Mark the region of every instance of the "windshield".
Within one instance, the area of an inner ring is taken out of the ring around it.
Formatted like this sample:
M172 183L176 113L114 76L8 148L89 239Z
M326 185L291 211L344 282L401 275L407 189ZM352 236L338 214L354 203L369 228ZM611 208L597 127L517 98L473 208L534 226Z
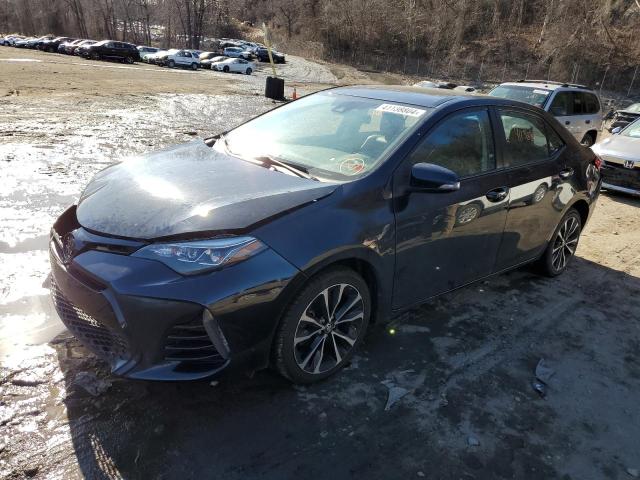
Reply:
M524 86L500 85L492 90L489 94L491 96L513 100L524 102L539 107L543 107L551 91L544 89Z
M639 119L628 125L625 129L620 132L620 136L621 135L634 138L640 138L640 119Z
M304 168L312 176L332 180L347 181L371 171L382 159L389 152L407 136L418 123L431 113L431 109L388 102L381 100L348 96L326 91L308 96L267 113L229 132L225 137L226 147L230 153L246 159L269 157Z

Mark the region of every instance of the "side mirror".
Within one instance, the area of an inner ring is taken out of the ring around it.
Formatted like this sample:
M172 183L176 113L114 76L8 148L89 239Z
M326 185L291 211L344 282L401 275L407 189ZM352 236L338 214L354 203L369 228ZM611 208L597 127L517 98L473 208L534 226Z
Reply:
M612 135L613 134L619 134L622 130L622 128L620 127L616 127L611 130Z
M412 166L411 175L411 190L418 192L427 192L442 193L455 191L459 190L460 186L458 175L452 171L443 167L437 165L426 163L418 163Z

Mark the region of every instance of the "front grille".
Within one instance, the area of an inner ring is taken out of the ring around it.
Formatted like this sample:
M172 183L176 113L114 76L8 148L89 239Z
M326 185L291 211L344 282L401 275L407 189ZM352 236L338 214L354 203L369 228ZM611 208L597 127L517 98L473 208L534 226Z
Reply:
M602 169L602 177L604 182L617 186L636 190L640 190L640 168L629 169L619 165L608 163L605 168Z
M110 363L129 359L129 349L125 338L121 335L108 328L69 301L62 293L52 280L51 285L51 293L53 302L58 314L65 325L82 343L98 357Z
M176 325L169 329L166 335L164 349L166 361L180 362L179 369L186 371L194 372L212 370L221 367L225 361L213 344L200 318L198 318L193 321L185 324Z

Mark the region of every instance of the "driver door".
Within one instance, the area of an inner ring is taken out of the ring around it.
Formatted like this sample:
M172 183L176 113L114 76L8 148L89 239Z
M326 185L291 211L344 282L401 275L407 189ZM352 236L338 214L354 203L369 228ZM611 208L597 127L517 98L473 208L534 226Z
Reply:
M509 194L507 174L498 167L492 126L488 108L472 108L452 113L437 124L405 159L394 175L394 205L396 225L396 257L393 308L408 307L493 273L505 225ZM447 168L459 175L460 190L447 192L428 192L412 191L410 184L412 166L417 163L431 163Z

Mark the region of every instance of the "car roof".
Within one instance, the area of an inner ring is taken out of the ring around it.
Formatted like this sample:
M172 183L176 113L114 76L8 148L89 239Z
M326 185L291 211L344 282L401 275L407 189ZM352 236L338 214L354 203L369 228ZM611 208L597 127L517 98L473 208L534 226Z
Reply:
M593 92L593 90L586 86L582 85L571 84L565 83L546 81L521 81L517 82L508 82L500 84L500 86L522 86L520 87L539 88L554 91L559 89L575 91L586 91Z
M450 90L403 86L358 86L340 87L330 90L338 94L409 104L429 108L436 108L444 103L480 98L486 99L490 97L470 93Z

